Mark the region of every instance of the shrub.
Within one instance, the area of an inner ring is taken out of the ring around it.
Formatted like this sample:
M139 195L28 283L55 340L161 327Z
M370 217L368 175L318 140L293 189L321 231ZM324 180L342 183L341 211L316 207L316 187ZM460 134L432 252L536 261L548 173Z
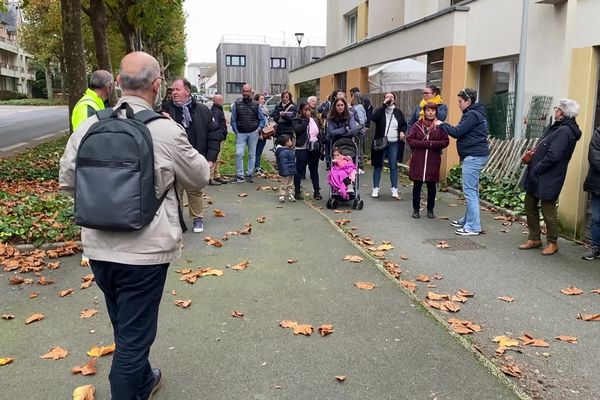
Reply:
M23 99L28 99L27 95L21 93L5 90L0 90L0 100L4 100Z

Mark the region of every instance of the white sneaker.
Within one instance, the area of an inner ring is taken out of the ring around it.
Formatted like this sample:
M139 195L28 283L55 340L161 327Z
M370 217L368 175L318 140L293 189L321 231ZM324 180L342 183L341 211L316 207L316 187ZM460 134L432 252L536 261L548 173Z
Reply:
M398 189L392 187L391 190L391 196L394 198L399 198Z
M380 197L379 196L380 187L379 189L379 187L374 187L372 192L371 197L376 198Z
M365 174L364 170L360 168L358 170L358 174L361 175Z
M280 196L279 198L279 202L283 203L285 202L285 198L284 196Z

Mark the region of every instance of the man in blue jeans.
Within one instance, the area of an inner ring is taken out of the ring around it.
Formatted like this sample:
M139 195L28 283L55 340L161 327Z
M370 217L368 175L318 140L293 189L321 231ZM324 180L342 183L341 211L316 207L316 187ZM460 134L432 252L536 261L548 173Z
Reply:
M236 137L236 176L232 183L240 183L244 182L244 171L243 158L246 147L248 147L248 158L246 178L246 182L253 182L253 172L256 161L256 148L260 130L266 125L267 121L260 109L258 103L252 99L252 90L249 84L242 85L242 98L235 101L232 106L231 111L231 125Z
M592 260L600 258L600 126L594 130L590 143L588 155L589 169L584 185L584 191L591 193L592 214L591 229L592 245L587 252L582 255L582 258L586 260Z
M104 294L108 314L112 324L116 347L109 376L112 399L127 400L148 400L161 385L162 375L159 369L151 367L148 357L157 332L159 305L163 291L169 263L180 255L182 244L182 231L176 190L174 186L175 180L187 190L201 190L209 181L209 165L205 158L190 145L185 130L167 117L150 122L146 125L152 137L155 185L157 198L166 194L152 221L139 230L127 232L82 228L81 235L85 254L89 257L96 282ZM135 113L151 109L160 100L161 70L158 61L147 53L133 52L123 57L117 82L124 92L116 107L126 102ZM75 184L77 151L84 136L98 118L94 115L82 123L69 139L60 162L59 180L61 189L74 192ZM98 192L104 192L117 189L99 187ZM121 116L125 117L125 110L121 110Z
M457 220L451 221L451 225L457 228L454 233L463 236L472 236L481 234L479 195L479 182L480 174L489 157L488 128L484 106L480 103L476 103L477 91L466 87L458 93L458 103L463 115L457 126L453 126L446 122L436 121L437 125L451 136L457 139L457 147L462 166L462 187L466 203L465 215Z

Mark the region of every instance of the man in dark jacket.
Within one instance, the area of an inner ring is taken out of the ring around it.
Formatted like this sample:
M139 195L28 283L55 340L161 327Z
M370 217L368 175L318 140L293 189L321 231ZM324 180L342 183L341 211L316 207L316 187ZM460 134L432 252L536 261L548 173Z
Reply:
M213 96L213 105L211 110L213 117L219 128L219 132L221 136L221 141L225 141L228 132L226 118L224 113L223 108L224 99L222 95L217 94ZM224 179L220 176L220 166L222 162L219 151L217 158L211 170L211 175L209 183L211 185L217 185L224 184L228 183L228 180Z
M444 122L437 120L436 124L449 135L457 139L457 147L462 166L462 188L466 202L465 215L459 219L451 221L451 225L457 228L454 232L458 235L465 236L479 235L481 231L479 196L479 180L480 174L489 157L488 134L488 125L484 105L476 102L477 96L477 90L466 88L459 92L458 97L459 107L464 114L456 127Z
M527 173L524 181L525 199L525 209L529 233L528 240L518 247L522 250L542 247L539 210L541 202L541 209L547 232L547 245L542 251L542 255L551 255L557 252L558 228L557 203L566 176L567 168L576 144L581 136L581 132L575 120L581 107L574 100L568 99L561 99L558 106L554 108L554 124L547 130L537 146L534 155L527 168Z
M163 113L167 114L176 122L183 126L187 134L189 141L193 148L206 158L211 168L216 161L220 150L221 135L219 127L213 118L211 111L204 105L197 102L191 95L191 84L186 78L176 78L172 84L172 99L167 103ZM204 231L203 216L203 194L202 190L192 191L187 190L189 213L193 221L193 232L199 233ZM178 186L179 198L181 199L184 191L183 187Z
M595 129L590 143L588 155L589 169L584 185L584 191L591 193L592 214L591 229L592 241L592 245L588 251L582 256L583 259L592 260L600 257L600 126Z

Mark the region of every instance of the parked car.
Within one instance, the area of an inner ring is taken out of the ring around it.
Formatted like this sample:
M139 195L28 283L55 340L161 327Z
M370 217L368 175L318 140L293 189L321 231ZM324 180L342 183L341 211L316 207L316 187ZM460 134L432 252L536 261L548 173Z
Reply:
M280 103L281 101L281 97L280 93L275 95L271 95L265 96L266 105L270 113L275 109L276 105Z

